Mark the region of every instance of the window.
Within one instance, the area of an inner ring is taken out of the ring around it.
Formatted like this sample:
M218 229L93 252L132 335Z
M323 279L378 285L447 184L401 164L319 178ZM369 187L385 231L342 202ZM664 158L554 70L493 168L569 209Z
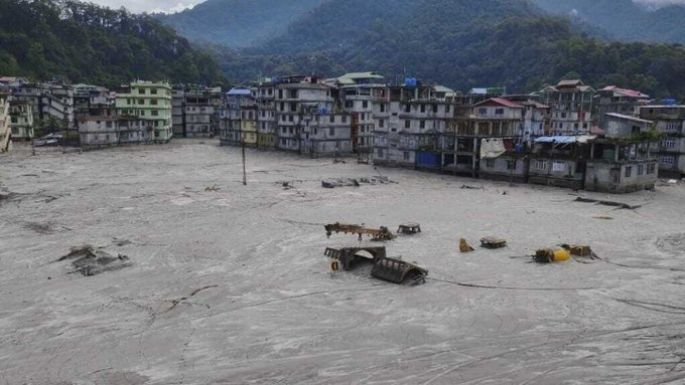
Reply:
M340 118L342 119L342 123L346 123L347 121L347 117L348 116L344 115Z
M411 108L410 104L406 104L405 107L405 112L409 113L410 111L411 113Z
M138 103L139 105L143 105L144 103L144 99L138 99Z
M535 165L536 170L546 170L547 168L547 161L545 160L536 160Z
M422 113L425 113L426 111L426 106L425 104L421 104L420 109Z
M335 131L334 127L330 127L329 130L329 136L333 137L334 135L335 137Z
M648 174L652 174L656 173L656 164L652 163L650 163L649 165L648 163L647 172Z
M152 112L151 110L151 115L154 116L158 116L158 112L157 110L153 110Z
M487 113L487 108L479 108L478 113L481 115L486 115Z
M433 106L433 112L436 113L438 112L438 106L439 105L435 104Z
M367 109L368 107L368 101L363 101L362 106L362 108Z
M661 156L660 159L660 163L666 166L671 167L675 164L675 157L673 156Z
M661 143L661 147L664 148L668 149L672 149L676 147L676 143L675 139L670 138L668 139L664 139Z
M504 113L504 109L502 108L498 108L495 110L495 114L498 115L503 115Z
M624 174L626 178L630 178L632 175L632 166L629 166L625 167L625 174Z
M145 93L145 89L143 88L139 88L139 94L144 95Z
M637 174L638 176L642 176L644 173L644 165L638 165Z
M410 154L409 152L405 152L404 151L403 156L404 161L409 161L410 159Z
M420 129L425 129L426 123L425 125L425 120L421 120L420 123Z
M150 90L150 94L153 95L157 95L157 89L155 88L153 88Z
M334 115L330 115L329 118L330 123L334 123L335 121L335 117Z
M491 158L487 158L489 159L486 159L486 167L489 168L494 168L495 166L495 160Z
M381 103L380 106L380 112L385 112L386 108L385 104L383 103Z
M348 101L345 101L345 108L349 108L347 109L353 108L353 104L354 102L350 100L346 100Z
M410 129L411 127L411 121L409 120L405 120L405 129Z
M515 160L508 160L507 163L507 169L510 170L515 170L516 168L517 161Z
M446 113L450 113L450 105L445 105L445 111Z

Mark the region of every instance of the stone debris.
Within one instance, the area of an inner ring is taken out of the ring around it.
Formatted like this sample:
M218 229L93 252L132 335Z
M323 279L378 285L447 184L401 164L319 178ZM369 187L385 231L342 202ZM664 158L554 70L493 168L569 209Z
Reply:
M393 181L386 177L382 176L377 176L375 177L349 178L339 178L322 180L322 187L331 189L335 188L346 187L359 187L362 185L378 185L391 184L395 184L398 182Z
M128 256L119 254L115 257L100 249L89 245L72 248L69 253L59 258L57 262L72 260L73 273L77 272L85 276L93 276L104 272L122 269L132 265Z

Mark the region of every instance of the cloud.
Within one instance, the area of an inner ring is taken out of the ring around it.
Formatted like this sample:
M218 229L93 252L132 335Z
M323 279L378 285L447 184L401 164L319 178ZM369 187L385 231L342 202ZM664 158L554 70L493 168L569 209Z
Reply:
M205 0L86 0L94 3L116 9L121 7L125 7L130 11L135 13L146 12L164 12L166 13L182 11L184 9L191 8Z
M656 8L671 5L685 5L685 0L633 0L634 2Z

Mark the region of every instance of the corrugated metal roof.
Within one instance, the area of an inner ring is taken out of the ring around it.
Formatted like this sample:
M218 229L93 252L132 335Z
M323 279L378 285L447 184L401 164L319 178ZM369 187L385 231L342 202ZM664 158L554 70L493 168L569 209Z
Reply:
M578 136L545 136L534 139L536 143L556 143L560 144L581 143L586 143L597 138L597 136L593 135L582 135Z
M607 113L604 115L611 117L626 120L628 120L641 123L652 124L653 122L649 120L638 118L634 116L626 115L618 113Z

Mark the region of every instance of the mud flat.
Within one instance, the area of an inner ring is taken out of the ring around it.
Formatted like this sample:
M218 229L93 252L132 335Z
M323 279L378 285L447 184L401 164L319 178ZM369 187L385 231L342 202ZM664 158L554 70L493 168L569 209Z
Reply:
M520 186L362 165L300 158L278 153L248 151L248 187L241 185L240 151L209 141L178 141L166 146L145 146L79 153L42 150L35 156L21 146L0 162L0 384L627 384L685 383L685 186L660 186L654 191L621 196L583 194L587 199L621 201L636 210L579 202L569 190ZM410 288L373 280L363 271L330 275L323 253L326 247L359 246L355 236L334 235L328 240L322 225L337 222L396 228L399 223L420 222L422 233L387 242L388 255L419 263L430 271L426 284ZM602 261L536 265L520 257L559 243L590 244ZM74 259L59 259L84 245L91 245L78 258L106 255L109 268L90 274L75 272ZM475 245L485 235L507 239L507 248L459 254L460 237ZM382 177L396 182L324 189L321 181Z

